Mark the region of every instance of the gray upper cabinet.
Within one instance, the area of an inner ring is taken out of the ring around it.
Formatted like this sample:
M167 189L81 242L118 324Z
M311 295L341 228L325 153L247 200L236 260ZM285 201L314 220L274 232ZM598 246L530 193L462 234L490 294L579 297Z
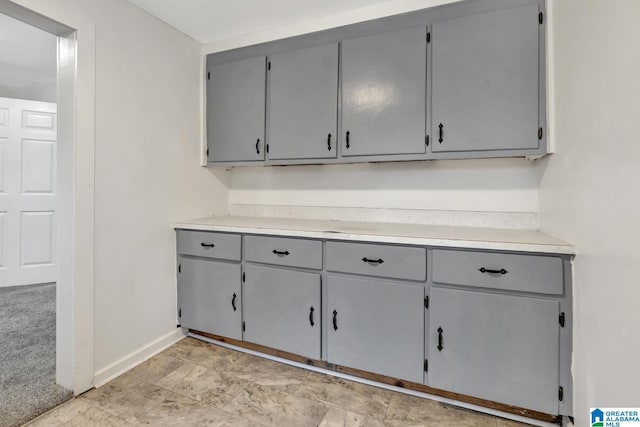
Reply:
M558 414L559 369L558 365L559 343L559 302L554 300L432 287L430 293L429 386L454 392L551 414Z
M187 257L179 255L178 294L178 311L180 322L183 327L239 340L242 339L241 322L241 276L239 264Z
M341 156L360 156L414 154L425 153L425 103L426 73L426 26L405 29L342 41L342 113Z
M243 340L281 350L319 360L321 353L320 341L321 337L320 275L317 274L251 265L245 265L245 280L243 287L245 332Z
M270 81L269 104L269 158L274 160L295 159L336 158L337 153L337 121L338 65L339 47L337 42L329 45L318 46L272 55L269 60L270 64L269 77Z
M328 361L340 365L421 383L423 379L424 329L424 287L388 281L359 278L351 278L329 275L328 280L327 323L328 327Z
M208 162L243 162L264 160L265 143L264 145L266 80L266 60L265 56L261 56L220 64L208 66L207 97L207 137L209 153Z
M539 138L539 113L541 86L544 91L544 80L540 78L540 41L539 4L530 4L523 6L433 22L431 42L432 46L432 148L434 152L522 150L537 150L544 144Z

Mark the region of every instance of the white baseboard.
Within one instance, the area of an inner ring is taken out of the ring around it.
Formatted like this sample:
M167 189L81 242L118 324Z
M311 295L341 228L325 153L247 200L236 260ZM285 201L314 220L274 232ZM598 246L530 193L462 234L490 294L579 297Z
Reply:
M123 357L112 364L96 372L95 377L95 387L100 387L118 376L140 364L181 340L185 337L183 329L177 327L177 329L161 337L139 349Z

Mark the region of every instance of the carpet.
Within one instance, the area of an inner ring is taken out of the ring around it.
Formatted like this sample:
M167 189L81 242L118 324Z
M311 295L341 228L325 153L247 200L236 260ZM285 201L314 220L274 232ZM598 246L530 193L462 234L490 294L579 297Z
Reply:
M71 398L73 393L57 385L55 381L56 288L55 284L34 285L0 288L0 426L5 427L19 426Z

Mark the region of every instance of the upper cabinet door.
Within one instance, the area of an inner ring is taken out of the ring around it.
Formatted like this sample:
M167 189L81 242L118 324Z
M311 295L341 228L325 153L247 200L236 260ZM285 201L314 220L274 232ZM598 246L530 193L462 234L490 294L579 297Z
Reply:
M416 154L425 153L425 108L426 64L426 26L406 29L342 41L342 117L341 152L342 156L390 155L397 154Z
M538 134L539 122L539 37L540 25L538 21L539 6L535 4L434 22L432 32L433 59L432 64L433 91L432 106L433 152L456 151L513 150L538 149L540 143Z
M209 68L209 78L207 86L207 136L209 152L209 162L235 162L264 160L264 145L266 74L266 57L255 57L247 59L214 65Z
M338 61L339 50L338 43L331 44L272 55L270 59L269 126L269 159L295 159L336 158L337 125Z

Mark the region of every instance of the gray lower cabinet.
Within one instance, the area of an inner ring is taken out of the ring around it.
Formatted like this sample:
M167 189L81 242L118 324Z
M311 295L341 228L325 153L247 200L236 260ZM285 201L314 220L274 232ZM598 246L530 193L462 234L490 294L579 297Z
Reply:
M547 299L432 287L430 292L429 345L429 377L428 386L551 414L558 414L559 301Z
M178 314L182 327L240 340L242 338L241 319L241 269L239 264L208 259L179 256L178 293Z
M265 117L266 81L266 60L264 56L250 58L211 66L208 69L207 92L207 122L208 162L243 162L264 160L265 153L264 135Z
M342 133L341 156L397 155L402 154L420 154L426 152L425 137L425 115L426 103L425 98L426 76L426 26L421 26L342 41Z
M328 361L336 364L420 383L423 381L424 328L424 287L417 285L411 285L390 281L328 275L328 299L326 307L328 334Z
M337 158L337 126L338 66L339 46L337 42L329 45L319 46L276 54L270 57L269 74L270 87L269 98L269 159L275 160L292 159Z
M243 307L245 330L243 340L319 360L321 353L320 341L321 337L321 279L319 274L259 266L248 264L244 270L243 297Z
M541 143L538 132L539 118L540 89L540 58L540 28L539 17L540 7L537 3L444 20L434 21L432 28L432 130L433 138L432 151L439 152L502 150L537 150Z

